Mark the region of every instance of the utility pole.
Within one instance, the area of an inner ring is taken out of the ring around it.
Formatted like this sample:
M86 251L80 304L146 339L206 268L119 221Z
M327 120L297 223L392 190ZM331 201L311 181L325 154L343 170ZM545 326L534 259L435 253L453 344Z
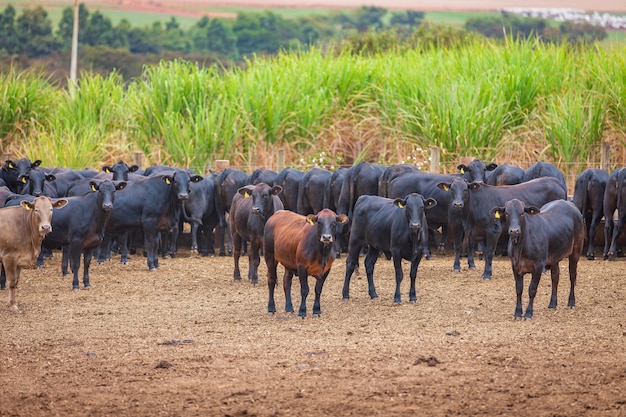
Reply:
M70 77L70 83L69 88L71 97L74 98L74 94L76 85L77 75L77 58L78 40L79 18L79 5L78 0L74 0L74 11L73 28L71 50Z

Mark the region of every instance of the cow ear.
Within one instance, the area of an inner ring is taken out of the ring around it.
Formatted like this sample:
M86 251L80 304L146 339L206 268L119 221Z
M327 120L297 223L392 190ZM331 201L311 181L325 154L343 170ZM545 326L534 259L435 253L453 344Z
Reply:
M92 181L90 181L90 184L89 182L92 191L94 191L94 192L98 190L98 184L96 182Z
M444 191L449 191L450 187L450 183L441 182L437 184L437 186L438 188Z
M532 215L540 213L540 209L534 206L528 206L524 208L524 210L525 212Z
M31 168L36 168L40 166L42 162L41 160L36 160L31 164Z
M56 176L52 174L48 174L48 176L47 174L45 178L46 180L47 181L51 182L55 180L56 180Z
M138 170L139 168L139 166L137 165L131 165L129 168L129 172L134 172Z
M473 182L469 184L468 187L470 190L475 191L481 187L481 184L478 182Z
M127 182L121 181L116 186L116 190L122 190L126 188L127 184Z
M191 177L191 181L195 183L201 182L204 178L203 177L198 175L195 175Z
M505 207L495 207L490 210L490 215L494 217L496 220L500 220L504 214L505 210Z
M433 198L428 198L424 200L424 206L429 209L436 206L437 205L437 201Z
M498 165L495 163L491 163L487 165L486 168L487 171L492 171L496 168L497 168Z
M396 198L393 203L395 205L399 208L404 208L406 204L406 200L404 199Z
M464 174L468 169L468 167L467 166L463 164L459 164L457 167L457 168L461 174Z
M68 200L66 199L60 199L58 200L52 204L53 208L59 209L64 207L68 204Z
M31 210L34 206L34 203L30 202L26 200L22 200L19 204L27 210Z
M166 176L163 177L164 180L167 185L170 185L172 182L172 177L166 175Z
M272 193L275 195L279 194L282 190L282 187L278 185L274 185L272 188Z
M26 184L28 180L28 177L26 176L22 176L21 178L21 182L24 184Z
M337 216L336 215L336 219L337 223L342 224L344 224L348 222L348 216L344 214L342 214Z
M306 216L306 220L310 225L314 225L316 221L317 223L318 217L315 215L310 214Z
M8 169L12 169L14 168L14 164L13 161L9 160L6 160L6 165Z
M103 166L102 169L103 172L107 173L111 173L111 167L109 166Z
M240 194L245 198L249 198L252 192L252 188L250 186L246 186L238 189L239 194Z

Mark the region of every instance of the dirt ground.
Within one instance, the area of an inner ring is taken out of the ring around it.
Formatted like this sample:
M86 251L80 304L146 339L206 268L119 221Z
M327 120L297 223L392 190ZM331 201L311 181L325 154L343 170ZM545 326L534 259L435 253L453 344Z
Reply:
M479 261L477 270L453 273L451 255L436 255L419 266L416 304L408 303L408 275L402 285L403 304L393 305L394 280L392 262L379 259L375 275L379 299L369 300L365 277L353 278L350 301L340 300L346 259L336 260L322 295L322 317L311 318L312 296L308 300L309 317L303 320L285 312L282 288L277 291L277 315L267 314L266 266L261 261L259 286L233 281L231 257L195 257L182 248L177 258L162 260L160 270L150 273L143 257L135 256L128 265L119 265L119 258L91 268L92 289L71 291L71 278L60 276L60 257L57 253L44 270L23 270L17 297L22 314L11 314L4 300L0 312L3 327L0 345L1 416L289 416L293 415L450 416L626 416L626 290L623 257L614 262L580 259L576 309L566 308L569 286L566 261L563 265L558 309L548 309L550 280L546 274L541 280L533 321L514 321L514 284L508 258L496 258L493 280L481 280L483 263ZM294 305L299 305L299 283L293 287ZM247 259L242 259L242 275L247 273Z

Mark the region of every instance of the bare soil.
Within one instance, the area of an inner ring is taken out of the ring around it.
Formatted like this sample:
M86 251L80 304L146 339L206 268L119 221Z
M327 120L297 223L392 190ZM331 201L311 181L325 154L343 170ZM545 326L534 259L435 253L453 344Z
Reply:
M72 291L70 277L60 277L60 255L48 260L46 269L23 269L17 298L22 314L11 314L3 301L0 313L3 328L0 348L1 416L288 416L292 415L477 416L622 416L626 415L626 290L623 257L615 262L580 259L576 309L566 308L569 286L567 262L562 263L558 308L549 310L550 276L544 274L536 300L533 321L514 321L515 289L508 257L495 259L493 280L481 280L483 262L478 262L478 269L452 273L452 256L437 254L430 260L423 260L418 273L417 304L408 303L408 275L402 285L403 304L392 304L395 284L392 262L380 259L375 272L379 300L368 298L365 277L353 277L350 302L341 300L346 257L336 260L322 295L322 317L311 318L312 293L308 301L309 316L303 320L289 313L267 314L266 266L261 261L259 286L232 279L232 257L195 257L182 248L177 258L162 260L158 272L148 272L145 258L137 255L125 266L117 259L92 267L92 289ZM277 290L277 308L284 310L283 288ZM294 306L299 304L299 283L294 281ZM247 273L247 259L242 259L242 275Z

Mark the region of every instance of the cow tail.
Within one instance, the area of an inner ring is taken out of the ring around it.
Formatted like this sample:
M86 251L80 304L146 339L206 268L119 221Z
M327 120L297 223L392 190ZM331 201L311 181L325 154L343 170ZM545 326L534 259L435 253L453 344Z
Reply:
M616 186L617 194L617 204L616 206L618 211L618 215L619 217L619 212L621 205L621 194L622 184L623 182L626 178L626 169L622 168L621 168L617 175L617 182Z

